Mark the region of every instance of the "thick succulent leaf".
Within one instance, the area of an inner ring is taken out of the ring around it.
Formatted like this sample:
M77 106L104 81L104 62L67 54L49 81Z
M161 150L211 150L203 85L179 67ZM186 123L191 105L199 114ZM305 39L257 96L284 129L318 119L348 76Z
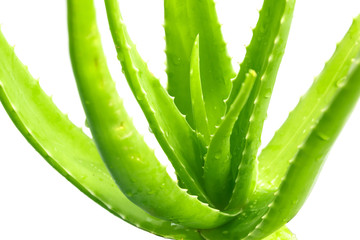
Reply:
M201 81L200 69L199 48L199 34L195 41L192 52L191 59L190 80L190 84L191 100L194 125L195 130L198 136L202 141L204 146L208 146L210 139L210 133L208 127L208 122L205 105L204 101L203 96Z
M208 195L217 208L222 209L227 205L231 194L231 180L230 169L231 165L230 158L231 160L230 151L230 135L236 121L250 94L256 78L256 71L250 70L246 77L245 81L243 83L239 93L219 127L212 138L205 158L204 173L205 189Z
M9 46L0 31L0 99L5 109L16 126L35 150L41 154L45 160L82 192L110 212L135 226L161 236L178 239L202 239L197 232L176 224L153 217L127 199L116 185L101 159L93 141L69 120L55 105L50 98L42 91L37 80L33 79L27 69L15 55L13 48Z
M232 221L222 226L215 229L205 230L201 230L201 234L205 239L210 240L226 239L231 240L235 240L244 239L254 228L258 222L262 215L266 213L268 204L272 201L274 197L273 192L268 192L258 189L251 197L249 203L245 205L240 214Z
M268 209L265 215L263 215L260 221L246 239L260 239L269 234L279 227L291 220L299 210L305 201L325 160L326 156L341 130L358 99L360 95L360 53L345 80L341 80L341 84L337 86L339 91L324 111L318 123L313 124L311 132L306 140L299 148L294 158L290 160L289 166L286 174L282 181L278 191L274 192L275 199L268 205Z
M305 200L318 174L325 157L360 95L360 65L359 61L360 47L360 15L354 21L346 36L338 46L333 56L308 92L303 98L284 124L275 135L272 141L276 138L281 139L286 137L279 134L285 126L290 133L286 141L282 141L275 145L277 150L273 152L289 151L294 148L293 155L285 159L275 155L265 155L265 151L259 159L259 179L256 186L255 192L236 219L216 229L201 232L208 239L261 239L283 225L295 215ZM301 142L288 145L290 138L305 130L307 133ZM302 124L309 117L309 127ZM302 103L308 100L306 107ZM293 123L289 129L289 122ZM316 112L314 116L308 116Z
M179 188L167 173L166 169L157 160L153 150L148 147L143 138L136 130L130 118L127 114L106 66L106 60L102 50L100 38L96 24L94 7L91 0L83 0L83 4L74 11L70 7L68 16L69 24L69 32L70 54L79 92L91 131L100 154L116 183L125 195L133 202L154 216L177 223L181 223L194 228L213 228L229 220L229 216L216 210L201 202L194 196L188 195L185 190Z
M267 209L267 205L273 200L273 192L260 191L255 191L248 203L243 207L240 213L234 220L215 229L203 230L202 229L201 234L205 239L210 240L224 239L231 240L237 240L245 238L254 228L263 214L265 214Z
M272 234L265 238L263 239L266 240L297 240L296 236L284 225L283 227L282 227L278 230Z
M259 75L247 103L243 109L235 126L231 137L232 173L234 180L234 189L228 209L234 211L238 211L246 201L255 184L256 174L256 158L258 149L260 145L260 141L262 129L275 80L277 73L285 48L290 27L295 4L295 0L265 0L260 15L258 23L253 32L253 37L250 44L247 48L247 52L243 62L240 67L240 71L237 78L233 81L233 88L230 97L228 101L229 107L232 105L240 86L244 80L247 72L252 69Z
M198 32L192 19L194 15L190 13L188 6L191 0L164 0L164 12L165 22L164 26L166 39L167 73L168 79L168 91L170 95L174 97L175 103L181 112L186 115L186 118L190 125L193 126L193 113L191 101L190 84L190 58L193 45Z
M354 20L352 25L343 40L338 44L335 52L331 58L326 64L322 72L315 80L312 86L302 98L294 110L290 113L288 118L274 136L267 146L263 150L259 156L259 184L266 188L273 189L277 189L289 166L289 162L296 154L299 146L301 146L308 137L309 133L313 131L312 127L320 118L327 109L329 105L341 90L340 86L344 84L350 67L354 58L355 58L360 49L360 16ZM274 171L274 166L276 166L276 171Z
M209 202L202 190L203 161L201 159L197 136L186 121L185 117L180 113L172 99L161 85L159 81L149 71L146 64L141 58L130 38L128 34L120 13L118 2L117 0L105 0L110 28L121 65L128 82L142 109L155 136L174 167L178 176L191 193L199 196L201 200Z
M200 67L202 86L209 125L210 132L215 132L215 126L219 124L222 116L225 114L226 107L224 101L228 96L230 91L231 85L230 81L235 75L232 68L231 61L227 53L226 46L222 36L220 24L218 22L215 6L213 0L165 0L165 26L167 63L168 85L168 90L171 95L175 97L175 102L181 111L186 114L189 122L193 127L193 120L190 97L190 58L193 44L197 35L200 34Z
M298 145L295 155L290 159L285 160L281 158L277 159L281 167L287 166L286 174L280 179L281 182L278 190L274 192L275 199L268 206L268 211L262 218L253 231L249 235L248 239L260 239L270 233L276 228L289 221L298 211L303 204L311 189L319 172L328 152L335 141L339 133L360 96L360 27L360 15L350 29L347 35L337 49L332 59L328 62L323 71L303 100L304 101L308 100L311 95L315 93L310 91L317 88L317 101L313 101L312 111L318 113L319 117L304 115L303 116L315 117L310 120L311 124L309 129L298 126L295 131L301 130L307 133L306 139ZM335 61L342 53L348 52L340 61ZM301 101L293 113L301 110ZM358 58L354 58L353 50L357 51ZM324 89L321 98L319 95L320 89ZM322 87L318 89L320 82L324 81ZM277 184L279 179L275 178L273 184ZM323 105L319 110L316 105ZM345 76L341 74L347 70ZM300 121L307 121L302 117ZM265 159L263 165L268 163ZM327 75L330 71L334 74ZM328 101L327 105L322 104ZM260 179L260 184L264 183ZM277 165L271 165L270 168Z

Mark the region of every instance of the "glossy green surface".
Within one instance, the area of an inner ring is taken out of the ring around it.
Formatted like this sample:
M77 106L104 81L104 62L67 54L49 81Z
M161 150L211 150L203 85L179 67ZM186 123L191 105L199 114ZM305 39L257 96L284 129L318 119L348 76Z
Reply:
M206 190L210 197L215 203L218 208L222 209L228 204L232 188L230 188L231 184L230 172L231 168L230 141L230 136L237 119L246 102L248 99L257 76L255 71L251 70L246 74L246 78L237 96L223 120L214 135L211 139L205 159L204 170L204 177Z
M199 42L199 34L194 43L193 50L192 48L190 75L190 84L191 102L193 118L193 124L197 134L201 141L204 146L208 145L210 140L210 134L207 115L203 96L201 79L200 68Z
M157 217L196 228L212 228L224 223L230 218L226 215L201 202L194 196L188 195L185 190L180 189L167 173L165 168L156 158L153 150L148 147L143 138L136 130L130 118L127 114L117 93L114 82L109 75L101 46L99 34L96 25L95 16L92 2L87 0L89 8L79 8L75 11L69 12L69 34L70 54L79 92L91 131L100 154L115 181L124 194L133 202L151 214ZM105 6L109 7L116 2L108 1ZM124 61L131 62L130 56L126 55ZM129 67L128 71L135 71Z
M231 94L227 103L231 105L240 85L244 80L247 72L252 68L258 75L257 80L248 101L239 117L237 122L234 127L231 138L232 171L234 182L232 197L227 208L233 211L239 211L242 206L248 199L255 185L256 177L256 159L259 146L260 148L261 133L272 91L277 73L285 48L294 10L295 0L265 0L262 8L260 12L259 20L253 32L253 36L250 44L247 48L247 53L240 67L240 71L233 83L233 89Z
M153 217L127 199L117 186L102 161L92 140L70 121L66 115L62 114L52 101L41 89L38 81L31 76L27 69L16 56L13 48L9 45L0 31L0 99L5 109L16 126L28 141L44 158L51 165L77 188L108 211L137 227L161 236L179 239L201 239L197 232L176 224Z
M212 134L215 130L215 126L219 125L226 109L224 101L228 96L231 89L231 80L235 75L231 64L231 60L227 53L226 46L221 33L221 27L218 21L215 6L213 0L165 0L164 2L166 47L168 83L168 90L170 94L175 97L175 102L180 110L186 115L189 122L193 127L193 120L191 104L190 84L189 76L191 52L196 36L200 34L200 67L203 96L209 125L208 128Z
M327 109L339 92L341 88L346 82L349 69L360 50L360 16L355 18L351 27L342 41L338 45L332 57L326 64L323 71L316 77L313 85L310 89L300 100L297 106L289 115L286 121L276 133L268 145L264 148L259 156L259 175L261 175L261 184L266 185L266 188L274 188L278 187L289 165L289 161L303 144L316 123ZM269 167L276 164L277 170L275 172Z
M16 126L32 146L60 173L84 193L113 214L138 227L160 236L175 239L292 240L297 239L285 226L297 213L307 198L329 151L360 95L360 16L355 18L351 27L320 74L267 146L258 154L262 129L276 76L285 48L296 0L265 0L244 59L237 77L232 81L234 75L217 18L215 5L212 0L184 1L164 0L168 87L167 91L152 74L136 49L126 29L117 0L105 0L108 21L122 70L157 140L176 171L178 182L172 179L134 126L122 103L108 69L97 27L94 0L68 0L69 49L73 70L93 140L88 137L62 114L29 73L0 32L0 100Z
M119 6L117 1L105 1L109 23L118 57L121 63L123 71L133 92L137 99L145 115L154 134L173 165L177 173L181 178L187 189L198 196L205 202L207 199L201 187L202 177L202 162L193 160L199 158L200 152L197 138L195 133L190 127L186 121L184 116L180 113L173 101L157 79L150 73L145 63L139 55L127 32L121 16Z
M259 156L259 173L255 189L248 203L242 208L240 213L235 220L216 229L202 231L203 236L207 239L262 239L294 217L306 199L324 162L326 156L360 95L360 67L359 63L360 45L360 16L355 19L347 34L339 44L335 52L311 87L267 146ZM298 132L302 137L301 143L291 144L292 139L299 138ZM292 156L280 157L276 155L285 152L292 152ZM307 111L307 114L294 117L302 111ZM313 104L303 105L306 100ZM302 124L299 125L299 116ZM272 151L266 150L271 147ZM290 144L286 145L283 141Z

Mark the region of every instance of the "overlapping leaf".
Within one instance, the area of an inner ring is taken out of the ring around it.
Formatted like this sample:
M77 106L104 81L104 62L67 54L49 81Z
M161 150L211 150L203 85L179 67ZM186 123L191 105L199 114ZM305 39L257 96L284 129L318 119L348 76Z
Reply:
M143 138L136 130L130 118L127 114L106 66L106 61L102 49L95 18L95 12L92 0L83 0L82 4L74 11L69 12L69 34L70 54L74 73L83 105L92 134L101 156L115 181L124 194L133 202L154 216L195 228L209 228L218 226L229 220L230 216L201 202L194 196L188 195L185 190L180 189L167 173L166 169L159 162L156 158L153 150L148 147ZM106 6L113 10L118 8L117 1L106 1ZM125 49L123 62L131 64L131 57ZM128 66L124 71L129 71L128 75L136 75L132 66ZM119 17L119 11L112 11L108 15L115 14L109 18Z
M178 176L179 176L187 189L193 194L198 195L202 201L209 202L202 189L202 177L203 173L202 166L202 162L198 160L201 154L199 144L195 133L187 123L184 116L179 112L172 99L161 85L159 81L149 71L146 64L141 58L129 36L120 13L118 1L114 0L105 1L110 28L121 65L128 82L144 113L155 136L174 167Z
M234 101L214 135L211 139L205 158L204 171L205 188L209 196L219 209L223 209L228 203L232 189L230 169L231 165L230 158L231 160L230 151L230 137L231 133L240 113L249 97L257 75L254 70L250 70L246 77L238 94L238 95Z
M230 80L235 76L232 68L231 61L227 53L226 46L222 36L220 24L218 23L214 0L165 0L165 25L166 43L168 86L168 90L171 95L175 97L175 102L181 111L186 115L190 124L194 126L192 112L189 75L190 71L190 58L192 49L196 36L200 33L200 68L202 88L210 133L214 132L216 127L221 121L221 117L224 115L226 108L224 101L228 96L231 86Z
M265 0L261 9L259 20L256 27L253 31L253 37L250 44L247 48L247 52L243 62L240 66L240 71L233 83L233 88L227 103L231 106L243 81L247 72L252 68L258 75L254 87L247 103L241 113L233 131L231 138L232 172L234 183L234 190L228 208L233 211L238 211L247 200L255 184L256 176L256 158L258 149L260 145L260 141L262 129L276 76L285 48L290 27L295 4L295 0Z
M154 76L150 72L131 41L121 17L117 0L105 0L109 23L122 68L130 86L160 144L175 168L181 184L189 191L180 188L170 177L135 128L124 108L107 68L96 23L93 0L68 0L68 10L70 54L79 91L96 146L81 130L73 125L56 107L16 57L12 49L0 33L0 99L17 127L38 152L58 171L82 191L106 209L134 225L159 235L177 239L296 239L284 225L297 213L308 195L328 152L360 95L360 16L355 19L350 29L321 73L268 145L256 159L262 128L277 72L285 47L293 13L295 0L265 0L257 26L238 75L230 92L230 82L233 72L217 19L214 2L210 0L165 0L165 28L167 47L169 93L175 97L175 103ZM198 198L218 208L213 208L197 199ZM101 163L100 154L108 169ZM186 114L186 120L180 111ZM226 209L226 213L218 210ZM224 100L229 96L225 105Z
M326 156L360 95L360 15L354 21L348 32L337 48L334 54L314 83L259 157L259 176L254 194L235 220L223 226L213 230L207 230L202 233L206 239L262 239L290 220L298 211L304 202L312 187ZM284 151L292 154L281 155Z
M25 67L16 56L13 48L9 46L0 31L0 100L14 123L27 140L44 158L53 167L76 187L90 198L110 212L128 222L138 227L158 235L177 239L186 238L202 239L197 232L176 224L153 217L127 199L116 185L101 159L92 140L77 127L59 110L48 96L41 89L38 81L33 78Z
M192 113L195 130L198 136L202 141L202 145L207 146L210 140L210 134L206 110L203 96L201 79L200 68L199 43L199 34L196 39L192 50L191 59L190 64L191 62L190 75L190 87L191 99Z

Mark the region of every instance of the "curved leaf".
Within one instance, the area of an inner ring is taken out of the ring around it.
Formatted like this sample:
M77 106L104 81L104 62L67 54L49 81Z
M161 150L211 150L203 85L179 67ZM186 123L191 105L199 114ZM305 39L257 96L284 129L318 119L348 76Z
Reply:
M210 133L208 127L208 122L205 105L204 101L203 96L201 81L200 69L199 46L199 34L196 38L193 48L191 56L190 79L190 87L191 97L192 111L194 123L194 127L199 137L199 138L203 140L203 145L206 146L209 144L210 138Z
M343 85L337 87L341 89L323 114L318 123L313 125L313 129L304 143L299 148L294 158L290 160L290 164L286 174L282 181L278 191L274 192L275 199L268 205L268 211L262 216L260 221L246 239L261 239L292 219L299 210L305 201L325 160L326 156L345 123L348 116L351 112L360 96L360 58L358 58L354 64L348 76Z
M272 154L264 152L259 157L259 177L255 191L236 219L216 229L202 231L202 235L207 239L262 239L291 219L297 212L307 197L323 163L326 155L337 136L360 95L360 15L354 21L348 32L337 48L334 54L327 64L322 72L284 124L276 134L269 145L274 146ZM286 158L274 154L281 153L283 149L287 151L292 151L293 155ZM289 143L294 135L296 138L303 137L299 144ZM285 128L288 130L292 122L290 134L280 135ZM306 137L301 134L305 129ZM307 101L307 105L302 104ZM275 146L275 141L279 141Z
M189 78L190 66L190 58L193 44L197 35L200 34L200 67L202 87L209 126L210 133L215 132L215 126L219 125L225 113L226 107L224 100L228 97L231 87L231 80L235 75L231 64L231 60L227 53L226 46L222 36L220 24L218 22L214 1L212 0L165 0L165 27L166 43L168 86L168 90L171 95L175 97L175 102L180 110L186 115L189 122L193 127L193 119L190 98L190 82Z
M290 27L295 4L295 0L265 0L260 15L259 20L256 27L253 31L253 37L250 44L247 48L247 52L243 62L240 67L240 71L237 78L233 81L233 88L230 97L227 102L229 107L232 105L240 86L245 79L245 74L252 68L258 75L257 79L247 103L241 113L233 131L231 138L232 172L234 179L234 190L228 207L227 208L232 211L239 211L242 206L247 200L255 185L256 177L256 158L260 142L262 129L276 76L285 48Z
M263 239L266 240L297 240L296 236L284 225L283 227L282 227L278 230L269 236Z
M360 49L359 45L360 41L360 16L354 22L348 33L338 47L333 57L327 64L322 72L307 94L302 100L306 102L313 97L318 101L313 101L313 105L308 105L307 108L311 108L311 113L299 119L302 123L294 130L307 134L306 138L297 147L296 154L290 159L276 158L281 168L287 167L286 174L281 176L279 189L274 192L275 199L268 206L268 211L262 218L253 231L249 235L248 239L259 239L272 232L275 228L279 227L293 218L305 201L312 187L328 153L360 96ZM294 114L283 126L296 119L296 115L304 109L301 101L292 113ZM304 128L308 123L307 118L312 118L310 128ZM275 177L271 184L278 184L279 179ZM357 51L358 58L353 58L356 51ZM290 146L285 145L285 152ZM293 138L300 138L299 134ZM263 164L270 163L264 160ZM265 183L260 179L260 184ZM319 106L323 107L319 111ZM312 90L316 89L316 93ZM274 166L270 165L267 168ZM263 186L270 186L266 184Z
M315 80L312 86L302 98L294 110L290 113L288 118L276 133L268 145L264 148L259 156L259 183L265 188L272 189L276 189L281 182L281 178L285 175L290 163L289 162L295 155L298 151L298 147L302 145L307 138L309 133L313 131L312 127L320 118L341 89L338 87L345 83L347 75L353 60L357 55L360 50L360 44L356 44L360 39L360 16L354 20L352 25L343 40L338 44L335 52L319 76ZM276 166L277 172L273 171L272 166Z
M116 183L125 195L133 202L154 216L195 228L210 228L218 226L229 220L230 216L220 212L199 201L195 196L188 195L185 191L179 188L156 158L153 150L148 147L143 138L136 130L130 118L127 114L106 66L106 61L102 50L100 38L96 24L94 7L91 0L84 0L85 7L77 8L79 12L73 11L69 12L69 32L70 54L74 72L83 106L88 120L89 126L100 154ZM107 5L117 3L116 1L106 1ZM130 58L126 54L124 58ZM129 67L128 71L133 69Z
M208 194L211 199L219 209L224 208L228 203L232 189L231 188L231 178L230 169L231 165L230 158L231 160L230 151L230 135L240 113L249 97L257 75L255 71L251 70L246 74L246 78L242 85L241 89L233 104L231 105L230 109L212 138L205 157L204 174L205 188Z
M133 225L158 235L171 238L176 238L202 239L197 232L176 224L153 217L128 200L118 188L103 163L93 141L69 120L55 105L50 98L42 91L37 80L33 79L27 69L15 55L13 48L9 46L1 32L0 33L0 99L5 109L18 129L39 154L57 171L81 191L105 209Z
M127 32L120 13L119 5L117 0L105 0L110 28L121 65L128 82L144 113L155 136L174 167L178 176L191 193L199 196L201 200L210 203L202 189L203 162L196 160L201 159L197 136L176 107L173 101L157 79L152 75L138 53Z

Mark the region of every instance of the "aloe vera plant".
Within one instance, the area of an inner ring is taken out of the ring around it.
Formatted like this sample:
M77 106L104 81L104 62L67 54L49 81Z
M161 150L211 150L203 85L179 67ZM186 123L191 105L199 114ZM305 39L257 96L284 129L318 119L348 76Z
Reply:
M17 58L5 39L1 36L1 100L12 119L22 133L41 155L78 188L109 211L140 228L165 237L183 239L262 239L276 231L270 238L276 239L279 235L284 239L294 238L283 225L291 219L302 205L328 151L359 95L359 60L360 18L355 18L350 30L310 89L268 145L258 154L260 136L277 71L283 54L294 8L294 1L273 1L265 0L259 21L239 72L232 82L234 75L217 20L212 1L202 1L202 7L196 7L197 2L165 1L165 24L168 65L168 93L150 72L131 41L121 17L117 1L105 1L110 27L123 71L148 121L153 132L177 172L178 185L171 179L132 124L116 91L107 67L96 26L93 2L88 0L76 1L68 0L68 11L70 51L74 72L94 142L73 125L53 104ZM111 178L101 160L100 155L108 168ZM183 12L185 6L194 11ZM170 96L175 96L175 104Z

